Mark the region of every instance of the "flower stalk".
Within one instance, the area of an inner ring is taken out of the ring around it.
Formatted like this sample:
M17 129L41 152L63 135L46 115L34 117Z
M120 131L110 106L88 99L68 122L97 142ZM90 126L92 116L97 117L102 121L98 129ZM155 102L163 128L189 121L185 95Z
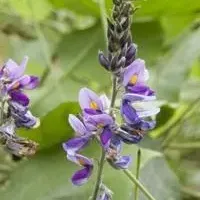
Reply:
M142 149L138 148L137 153L137 157L136 172L136 177L139 181L140 170L141 160L141 150ZM138 200L138 187L139 186L135 185L134 192L134 199L137 200Z
M100 159L98 168L96 184L95 185L94 191L92 196L92 200L96 200L99 192L102 181L102 177L103 171L106 155L106 153L104 149L102 148L101 156ZM113 77L112 84L112 93L110 106L109 111L109 112L112 116L113 109L115 106L115 102L117 94L117 79L114 75Z
M126 175L133 184L137 185L137 186L144 194L149 200L155 200L155 199L147 190L138 180L127 168L126 170L124 170L125 175Z

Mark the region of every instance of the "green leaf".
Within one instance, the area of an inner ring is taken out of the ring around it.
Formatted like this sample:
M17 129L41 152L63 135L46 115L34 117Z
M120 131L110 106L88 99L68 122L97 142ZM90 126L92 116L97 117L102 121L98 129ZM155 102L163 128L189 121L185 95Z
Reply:
M21 1L15 0L10 0L9 3L13 10L17 13L23 18L27 20L33 20L40 21L46 18L51 11L51 6L48 2L47 0L33 1L35 0L19 0Z
M158 98L160 99L164 99L169 101L176 102L179 100L180 90L182 85L186 79L189 72L190 67L200 54L200 46L197 41L200 41L200 29L195 30L197 31L190 32L184 37L180 40L178 44L174 46L172 51L162 58L157 67L157 76L155 79L155 84L157 87Z
M10 175L14 167L14 163L13 163L11 158L9 154L5 152L1 146L0 147L0 189L4 187L5 187L5 185L8 181L10 177Z
M97 1L91 0L68 0L62 1L52 0L48 0L57 8L66 8L75 12L82 15L92 15L98 17L99 17L100 13L99 12L99 5Z
M66 161L66 156L63 150L58 150L57 148L53 148L49 150L40 153L31 159L32 160L22 162L11 176L10 184L4 191L0 191L1 200L5 200L12 199L14 195L15 200L27 200L25 199L34 200L79 200L80 198L83 200L88 200L94 186L94 181L96 177L96 166L94 172L88 183L83 186L79 187L73 186L70 181L70 178L75 171L80 168L74 164L70 162ZM122 171L116 170L112 168L106 164L104 171L104 182L114 193L114 200L128 200L133 187L127 178ZM96 145L92 145L84 152L88 157L97 158L99 155L99 149ZM142 165L143 167L147 161L158 154L151 151L143 150ZM125 148L125 153L136 155L137 148L134 146ZM132 166L134 170L135 166Z
M160 200L170 200L168 199L175 200L179 200L181 199L180 190L180 186L178 180L176 176L169 167L165 160L162 158L153 158L142 168L141 173L140 179L141 181L151 194L153 195L155 199ZM142 194L140 192L140 195L139 200L146 200L146 197Z
M49 148L57 144L60 144L71 137L72 137L73 133L73 131L68 123L68 115L71 114L77 114L79 111L79 107L77 103L73 102L67 102L69 103L64 103L58 106L58 107L51 111L46 115L41 118L41 122L40 126L36 129L29 129L31 130L23 129L19 130L19 135L33 140L39 143L40 147L40 149Z
M163 34L164 33L160 23L159 21L149 21L147 22L141 22L133 23L131 30L132 32L133 38L133 42L137 44L138 46L138 56L146 60L148 65L152 65L152 63L155 63L160 55L161 55L163 46L164 39Z

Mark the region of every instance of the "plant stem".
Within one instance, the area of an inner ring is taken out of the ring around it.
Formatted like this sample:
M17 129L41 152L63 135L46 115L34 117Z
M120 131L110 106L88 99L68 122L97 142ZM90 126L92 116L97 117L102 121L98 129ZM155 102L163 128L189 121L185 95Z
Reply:
M138 148L137 155L137 159L136 174L136 179L140 180L139 179L140 170L141 158L141 150L142 149ZM135 185L134 194L134 199L137 200L138 198L138 185Z
M96 200L101 185L102 179L103 170L105 161L106 154L104 149L102 148L101 156L100 158L99 165L97 173L97 179L96 181L94 190L91 200ZM115 76L113 76L112 85L112 92L110 108L109 114L112 115L112 111L115 104L115 102L117 94L117 80Z
M0 125L2 125L4 121L4 109L5 101L3 100L1 101L1 105L0 118Z
M100 187L102 180L102 176L104 164L105 156L105 152L102 148L101 156L98 169L97 176L97 180L96 182L94 191L92 196L92 200L96 200L96 198L97 198Z
M135 184L136 186L137 184L137 186L144 194L149 200L155 200L155 199L147 190L138 180L128 169L124 170L123 170L125 174L129 179L129 180Z

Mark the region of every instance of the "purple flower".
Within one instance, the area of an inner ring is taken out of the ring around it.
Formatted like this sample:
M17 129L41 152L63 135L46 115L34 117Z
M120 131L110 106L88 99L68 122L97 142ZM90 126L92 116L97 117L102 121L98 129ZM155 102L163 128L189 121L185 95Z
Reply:
M129 144L136 144L138 143L143 139L144 135L145 132L141 130L133 128L130 125L124 124L118 129L118 134L120 138L124 143Z
M107 151L106 157L108 162L109 162L111 166L112 166L116 169L127 169L132 161L130 156L122 156L120 155L122 147L121 139L118 135L114 135L116 136L113 136L111 141L109 149Z
M146 130L148 121L146 121L143 119L148 118L157 114L160 112L160 108L159 108L155 105L154 100L157 98L154 96L148 96L129 93L128 93L126 94L125 94L122 100L121 109L121 113L125 122L128 124L138 126L142 128L143 126ZM149 128L151 129L154 128L150 126Z
M127 91L132 93L144 95L150 96L154 94L154 91L153 91L147 86L145 84L149 77L149 75L148 71L145 66L145 61L140 59L137 59L131 63L127 68L125 68L122 79L123 79L122 82Z
M111 190L107 188L103 183L100 187L100 189L99 193L97 197L97 200L112 200L112 196L113 194Z
M82 88L79 93L79 102L80 106L83 111L84 114L94 115L96 114L100 114L106 111L107 110L109 106L108 107L109 102L105 95L100 96L100 97L95 93L91 90L87 88Z
M85 124L88 128L91 131L96 132L96 135L100 137L100 141L103 148L106 149L108 147L113 134L112 131L112 130L114 126L114 121L112 117L110 115L106 114L100 114L98 115L92 115L88 116L83 120L85 120Z
M125 143L130 144L134 144L140 142L146 132L147 131L153 129L155 126L155 121L151 119L150 118L158 113L159 113L160 109L155 105L154 100L157 98L154 96L148 96L130 93L128 93L123 96L121 107L121 114L124 120L124 124L118 129L118 133L121 138Z
M69 123L75 132L76 134L76 136L81 136L89 134L89 132L85 125L84 124L79 118L74 115L70 114L68 119Z
M25 57L21 64L19 65L12 60L10 59L7 61L0 71L0 81L2 82L3 86L3 94L5 95L9 95L11 99L12 100L26 106L29 104L29 100L27 96L22 92L24 89L31 90L37 87L39 83L39 81L38 77L34 76L24 75L24 74L28 60L28 57Z
M93 169L93 165L92 161L88 158L77 153L86 146L89 141L89 138L87 137L81 136L83 137L75 138L74 138L70 140L65 143L63 143L63 147L67 154L67 159L83 167L82 169L76 172L75 173L72 177L72 183L75 185L81 185L87 182L91 174Z
M38 127L39 125L39 119L33 116L30 111L29 111L27 106L23 106L23 105L18 103L14 101L10 101L8 102L9 106L9 116L10 116L14 119L16 127L34 128Z

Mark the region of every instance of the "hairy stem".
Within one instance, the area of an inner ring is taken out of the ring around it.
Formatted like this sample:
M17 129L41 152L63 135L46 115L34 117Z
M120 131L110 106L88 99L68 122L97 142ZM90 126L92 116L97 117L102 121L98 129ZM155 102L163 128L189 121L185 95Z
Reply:
M105 160L106 154L104 149L102 147L102 151L99 163L99 165L97 173L97 179L96 181L94 190L91 200L96 200L102 181L102 177L103 171ZM115 76L113 76L112 85L112 94L111 99L110 110L109 112L111 116L113 114L112 111L115 104L115 102L117 94L117 80Z
M4 122L4 109L5 101L3 100L1 101L1 105L0 118L0 124L1 126Z
M136 185L137 185L137 186L144 194L147 198L149 200L155 200L155 199L147 190L138 180L128 169L124 170L123 170L126 176L128 177L130 181Z
M101 156L100 160L97 174L97 178L94 191L93 193L92 200L96 200L96 199L98 195L99 190L101 185L102 179L103 170L105 158L105 152L102 148Z
M136 179L140 180L139 179L140 170L141 158L141 150L142 149L138 148L137 155L137 159L136 174ZM134 192L134 200L137 200L138 198L138 185L135 185Z

